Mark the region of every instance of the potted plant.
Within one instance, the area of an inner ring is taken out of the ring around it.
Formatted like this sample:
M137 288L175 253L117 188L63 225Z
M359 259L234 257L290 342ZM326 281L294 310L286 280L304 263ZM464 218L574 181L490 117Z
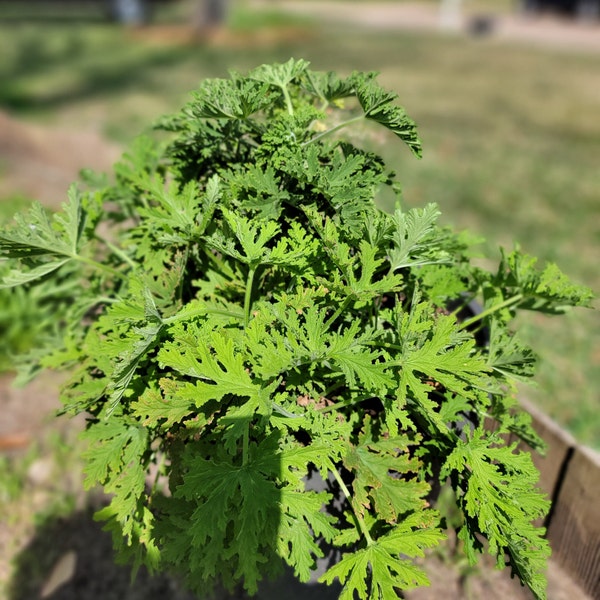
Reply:
M399 188L381 158L342 137L343 130L365 120L388 129L418 157L422 150L415 125L372 73L337 74L313 72L302 59L203 82L183 111L158 123L169 134L159 141L141 137L115 168L115 181L98 181L85 192L73 186L63 210L51 217L37 205L0 233L0 250L14 264L3 285L33 287L41 281L74 296L57 342L29 356L29 368L68 369L70 376L61 393L65 414L87 413L86 487L101 484L112 499L97 515L113 533L118 556L139 565L182 572L191 588L205 592L216 582L255 593L261 578L289 565L299 580L307 581L326 547L335 547L341 555L320 580L342 582L341 598L394 598L402 590L427 584L427 576L411 560L444 540L445 519L435 507L434 489L449 480L462 515L457 535L472 564L484 549L510 568L538 599L545 597L544 565L550 551L542 529L531 524L548 510L530 454L505 441L511 432L535 449L542 445L514 398L514 381L532 376L534 356L508 329L520 309L557 313L590 302L590 291L572 284L553 264L537 270L534 259L517 250L503 254L498 269L490 272L473 264L469 237L436 224L440 212L434 204L408 210L399 201L393 215L379 210L373 200L381 187ZM478 315L464 311L475 297L483 306ZM327 483L318 490L308 483L315 474Z

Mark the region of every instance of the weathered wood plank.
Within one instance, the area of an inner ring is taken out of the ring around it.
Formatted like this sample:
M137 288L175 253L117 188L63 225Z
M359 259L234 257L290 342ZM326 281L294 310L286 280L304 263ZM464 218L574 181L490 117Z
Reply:
M592 598L600 599L600 454L586 448L575 447L561 486L560 491L555 501L548 530L548 538L552 547L554 559L567 571Z
M575 439L529 401L521 399L520 404L532 417L532 424L536 432L547 443L547 450L543 456L536 452L532 452L532 458L536 467L540 472L540 487L552 500L556 495L558 485L562 476L576 444Z
M521 398L520 404L532 417L532 426L547 445L545 456L532 452L533 461L540 472L540 486L554 502L546 521L547 535L553 551L552 559L549 564L549 582L557 566L570 576L580 589L577 599L586 596L595 600L600 600L600 454L579 446L573 436L558 425L531 402ZM523 449L528 450L526 445L522 443Z

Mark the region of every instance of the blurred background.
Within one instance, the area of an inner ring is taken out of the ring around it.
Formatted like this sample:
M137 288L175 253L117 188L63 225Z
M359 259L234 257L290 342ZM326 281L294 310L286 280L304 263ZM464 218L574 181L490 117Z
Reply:
M600 291L600 0L153 0L0 0L0 222L8 222L14 213L36 199L53 209L65 199L66 189L83 167L107 171L129 142L163 114L177 111L203 78L226 76L229 69L247 70L262 63L297 58L310 59L313 68L349 74L352 70L376 70L386 88L395 90L420 129L425 157L418 162L395 140L375 128L365 129L362 144L383 153L403 184L405 205L411 207L437 201L443 213L443 222L485 237L482 251L497 260L500 247L519 243L524 251L556 263L576 281ZM76 436L50 418L57 405L55 384L42 381L20 391L10 388L13 353L31 348L53 317L17 290L0 292L0 508L12 516L11 530L0 526L0 546L13 556L29 530L33 513L40 524L50 515L66 514L80 503ZM533 343L541 358L537 386L521 392L581 442L600 450L600 319L597 311L580 309L563 318L523 315L517 324L523 337ZM0 581L7 581L9 566L0 558ZM33 486L44 491L40 497L27 493ZM71 484L60 477L68 468ZM30 598L12 591L8 598ZM58 464L47 456L62 456Z

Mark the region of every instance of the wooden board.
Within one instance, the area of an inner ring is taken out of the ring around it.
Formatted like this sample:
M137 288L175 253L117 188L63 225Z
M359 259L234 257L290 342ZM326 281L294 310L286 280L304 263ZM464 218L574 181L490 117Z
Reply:
M576 447L565 474L564 479L553 509L548 531L548 538L553 550L553 557L578 583L583 590L595 599L600 599L600 454L586 448Z
M531 403L521 398L520 404L532 417L532 424L536 432L547 443L547 450L543 456L536 452L532 452L532 458L536 467L540 472L540 488L547 493L550 499L554 499L558 494L561 483L576 445L576 441L569 433L562 429L558 425Z

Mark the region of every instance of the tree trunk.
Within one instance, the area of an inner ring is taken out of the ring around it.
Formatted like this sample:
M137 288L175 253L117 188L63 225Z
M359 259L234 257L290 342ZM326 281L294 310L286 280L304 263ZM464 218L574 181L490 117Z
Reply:
M228 11L229 0L199 0L196 12L194 18L194 23L198 29L214 29L220 27L225 23Z

